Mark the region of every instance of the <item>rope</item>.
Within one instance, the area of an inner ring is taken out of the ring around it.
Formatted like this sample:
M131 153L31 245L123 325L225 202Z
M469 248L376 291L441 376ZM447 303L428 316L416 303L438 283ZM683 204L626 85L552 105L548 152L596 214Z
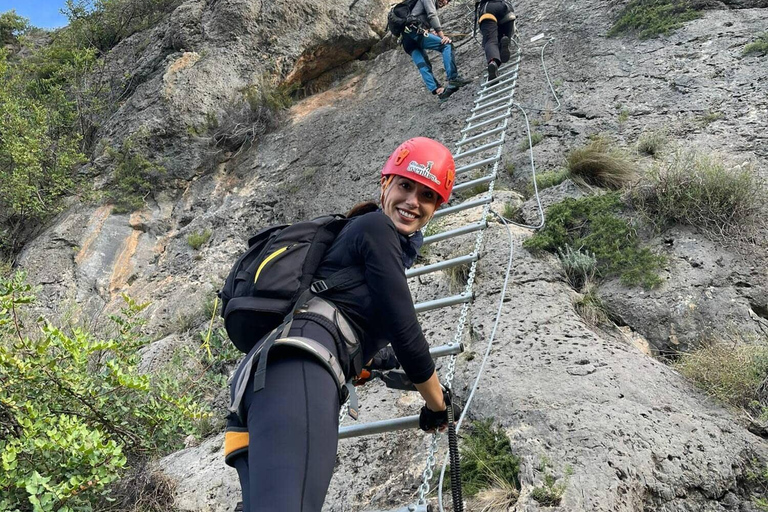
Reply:
M509 222L502 216L493 210L490 211L506 226L509 240L509 257L503 285L498 304L496 315L484 356L469 395L465 403L463 411L459 419L456 423L456 432L457 434L468 411L482 376L491 351L501 316L503 306L503 302L508 286L514 254L514 244ZM449 454L446 455L441 471L438 486L438 503L440 512L444 512L442 500L442 492L445 470L448 463Z

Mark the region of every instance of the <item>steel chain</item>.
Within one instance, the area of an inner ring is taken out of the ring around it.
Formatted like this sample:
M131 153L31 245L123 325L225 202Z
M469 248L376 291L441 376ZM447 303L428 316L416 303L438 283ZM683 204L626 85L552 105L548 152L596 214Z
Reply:
M433 436L428 455L426 466L423 472L421 485L419 487L419 497L418 504L422 505L426 504L426 497L430 489L429 482L433 476L433 468L436 462L436 453L438 436L436 432Z

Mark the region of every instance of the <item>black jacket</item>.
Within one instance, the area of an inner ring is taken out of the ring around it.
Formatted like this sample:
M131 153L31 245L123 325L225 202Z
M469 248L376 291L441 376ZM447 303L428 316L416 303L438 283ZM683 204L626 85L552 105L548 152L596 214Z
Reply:
M415 384L425 382L434 372L434 363L429 353L429 347L418 322L404 270L413 263L422 239L420 231L411 237L399 234L391 220L381 210L355 217L342 230L326 254L316 275L320 278L328 277L335 271L352 266L360 266L364 271L365 283L347 290L331 290L322 297L331 300L354 325L363 348L363 361L368 361L383 347L391 343L397 357L408 376Z

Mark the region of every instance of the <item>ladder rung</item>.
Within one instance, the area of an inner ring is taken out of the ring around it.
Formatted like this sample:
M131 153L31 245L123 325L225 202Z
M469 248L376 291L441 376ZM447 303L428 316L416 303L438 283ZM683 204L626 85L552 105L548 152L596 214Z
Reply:
M505 79L509 76L518 72L518 68L516 67L512 71L508 71L509 65L504 67L500 69L496 79L489 81L487 80L480 85L482 86L486 86L490 83L491 84L496 84L500 81ZM515 64L519 64L519 60Z
M510 112L510 107L503 107L498 110L502 110L506 109L505 113L501 115L474 125L468 127L462 130L462 132L466 132L475 129L504 120L505 118L509 116Z
M464 264L469 264L478 259L478 255L474 253L472 254L463 256L428 265L416 268L410 269L406 271L406 277L409 278L418 276L450 268Z
M355 425L344 426L339 428L339 439L343 439L362 436L415 428L419 428L419 415L405 417L385 420Z
M491 101L485 104L475 106L475 107L470 110L471 113L474 113L495 105L499 105L510 101L511 97L504 97Z
M518 63L519 65L521 61L521 56L518 55L515 61L511 61L504 64L500 67L498 71L501 73L501 72L505 72L511 67L517 67Z
M430 355L434 358L443 357L461 353L464 351L464 347L462 343L452 343L432 348L429 349Z
M461 294L423 302L414 305L415 312L420 313L432 310L451 306L471 301L473 296L472 293L463 293Z
M461 227L424 238L423 244L435 243L443 240L477 231L487 227L487 223L484 219L476 223L467 225Z
M510 82L514 82L518 78L516 73L514 76L505 79L493 85L488 87L482 88L478 91L477 95L479 95L492 90L496 89L505 85Z
M471 170L482 167L486 165L494 163L497 159L495 156L494 157L490 157L465 166L459 167L461 168L456 169L456 174L457 176L465 173Z
M499 133L505 131L507 127L506 126L502 126L482 133L462 140L457 143L457 146L462 146L469 143L476 141L485 137Z
M477 98L474 102L475 104L479 104L482 102L506 93L510 91L514 91L515 87L514 85L511 85L494 92L486 96L481 96ZM512 97L511 93L509 96Z
M458 192L486 183L488 183L496 179L496 172L492 173L492 174L463 183L459 185L454 186L453 191Z
M434 214L433 219L475 207L484 205L491 202L493 198L490 196L466 202L453 206L445 208L439 210Z
M510 108L509 106L502 106L474 115L466 121L471 123L471 122L485 117L492 114L506 110ZM462 130L462 133L478 127L484 124L478 124L473 126L470 126ZM507 116L505 115L501 119ZM485 124L489 124L487 121Z
M482 145L467 151L460 153L454 155L454 161L463 158L474 155L483 151L497 147L504 143L504 136L497 140L487 144Z

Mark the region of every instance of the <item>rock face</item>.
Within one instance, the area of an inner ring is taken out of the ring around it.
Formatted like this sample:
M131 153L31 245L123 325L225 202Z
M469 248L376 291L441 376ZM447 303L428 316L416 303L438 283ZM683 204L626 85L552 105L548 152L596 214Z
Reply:
M19 262L42 287L40 311L54 317L71 304L82 306L84 315L98 316L119 307L122 291L139 300L151 300L149 328L168 336L180 330L179 323L203 324L203 301L217 288L248 237L261 225L345 210L356 201L377 198L377 172L400 141L419 134L454 143L473 103L472 85L441 106L425 90L410 58L397 48L360 64L355 73L292 107L286 124L237 156L209 170L199 166L209 142L185 136L187 126L196 126L268 71L301 83L371 47L383 33L386 6L373 0L342 3L221 1L186 1L163 24L120 43L109 64L133 72L127 100L105 126L103 136L118 140L147 125L159 157L173 158L172 176L183 179L184 189L156 193L145 210L131 215L111 213L109 207L73 206L26 248ZM514 268L492 354L469 414L474 418L494 417L506 429L515 452L522 457L522 492L515 511L540 510L530 492L549 474L566 484L562 502L551 511L752 511L748 476L752 462L768 460L765 442L738 425L731 414L696 391L674 371L636 349L616 332L592 332L573 311L573 291L561 281L554 259L535 259L519 247L528 232L517 229ZM734 159L754 159L757 172L766 175L768 69L758 57L741 57L741 48L768 27L766 9L713 10L668 37L639 42L631 38L605 39L616 10L612 1L592 0L576 4L551 0L540 2L521 1L516 7L523 42L541 31L554 38L544 55L563 107L550 102L537 48L525 49L516 98L531 109L532 125L545 137L533 150L538 170L560 167L568 149L582 145L592 133L608 132L630 146L644 129L666 128L672 140L725 152ZM648 339L655 352L684 348L723 323L756 333L767 315L765 247L744 255L680 228L651 242L671 257L668 282L651 294L607 282L601 291L615 317ZM324 511L389 510L415 501L429 438L415 431L340 442L337 468ZM191 511L230 511L238 499L235 473L223 467L220 435L162 460L159 466L178 482L176 507ZM486 237L471 318L473 337L464 340L474 357L460 356L456 387L464 395L475 374L492 327L509 251L504 228L495 224ZM420 401L373 383L361 391L364 422L416 413ZM515 174L501 178L501 185L521 182L529 156L519 148L526 130L521 118L513 118L504 161L515 164ZM423 314L423 330L434 345L450 341L456 312ZM448 276L429 276L413 281L414 300L448 295L452 285ZM477 78L485 69L477 47L469 39L456 45L460 71ZM470 31L466 5L456 4L441 12L448 32ZM430 258L471 250L471 237L436 247ZM198 251L191 248L186 237L209 229L213 236ZM544 195L560 197L583 193L566 183ZM530 202L522 208L529 222L537 220Z

